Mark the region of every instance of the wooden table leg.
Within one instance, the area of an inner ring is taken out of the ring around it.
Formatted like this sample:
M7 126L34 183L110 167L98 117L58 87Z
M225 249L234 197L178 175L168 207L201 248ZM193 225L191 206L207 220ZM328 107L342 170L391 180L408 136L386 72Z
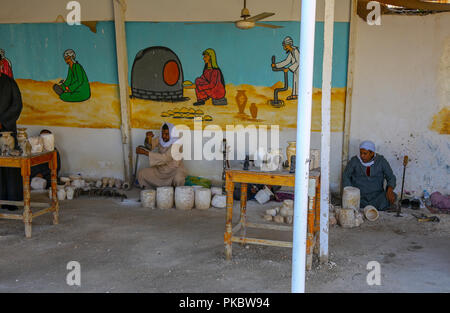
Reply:
M23 188L24 208L23 219L25 227L25 234L26 238L31 238L32 234L32 214L30 206L31 201L30 200L30 163L27 159L22 165L22 169Z
M226 181L227 203L226 224L226 228L224 236L225 252L226 256L226 260L231 260L232 256L232 240L231 242L232 234L232 226L233 204L233 198L234 184L230 178L229 175L226 175Z
M240 209L240 222L241 226L240 231L241 239L245 239L246 235L246 222L247 224L246 215L247 196L247 192L248 184L246 183L241 183L241 188ZM242 242L241 245L244 245L244 242Z
M50 166L51 170L51 178L52 200L52 208L54 209L53 216L53 224L56 225L59 223L59 202L57 196L57 155L56 151L54 151Z
M314 202L315 198L313 197L308 197L308 201L307 222L307 235L306 256L306 268L308 271L312 269L314 242L314 238L313 234L314 228Z

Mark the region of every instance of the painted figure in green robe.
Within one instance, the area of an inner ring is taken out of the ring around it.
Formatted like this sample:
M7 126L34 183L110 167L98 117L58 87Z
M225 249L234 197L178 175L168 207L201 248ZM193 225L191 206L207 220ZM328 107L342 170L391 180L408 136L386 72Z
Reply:
M82 66L75 60L76 56L75 52L71 49L69 49L64 52L64 58L65 62L69 65L67 77L65 80L60 82L60 84L55 84L53 88L56 93L60 96L60 99L66 102L81 102L86 100L90 98L91 94L89 82L86 74Z
M360 146L360 155L352 158L347 165L343 174L343 187L352 186L360 189L361 200L359 205L363 208L368 205L372 205L379 210L385 210L395 203L396 197L394 191L396 184L396 178L387 160L381 155L375 153L375 144L370 141L363 141ZM386 179L386 189L384 189L384 182Z

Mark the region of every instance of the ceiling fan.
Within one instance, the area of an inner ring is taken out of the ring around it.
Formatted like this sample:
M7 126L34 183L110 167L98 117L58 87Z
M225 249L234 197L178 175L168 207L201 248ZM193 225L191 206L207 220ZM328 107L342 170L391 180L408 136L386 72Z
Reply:
M261 20L271 16L275 15L275 13L271 13L265 12L251 17L249 10L246 6L246 0L244 0L244 7L241 11L241 20L236 21L232 22L225 22L226 23L234 23L237 28L242 29L248 29L252 28L256 26L276 29L277 28L281 28L284 26L272 25L274 24L257 23ZM200 24L209 24L224 23L224 22L200 22ZM184 24L199 24L195 23L189 22Z
M251 16L249 11L246 6L246 0L244 0L244 7L241 11L241 16L240 16L242 19L234 22L236 27L240 29L248 29L252 28L256 26L272 28L280 28L283 26L279 26L270 24L259 23L257 22L261 20L274 15L276 13L270 13L266 12L253 16Z

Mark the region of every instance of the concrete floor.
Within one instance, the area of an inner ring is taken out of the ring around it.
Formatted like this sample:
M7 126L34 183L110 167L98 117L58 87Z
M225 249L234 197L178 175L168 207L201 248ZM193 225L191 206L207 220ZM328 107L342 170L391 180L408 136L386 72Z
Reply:
M233 244L233 261L228 263L224 259L223 237L225 222L225 210L212 208L206 211L151 210L140 207L138 203L125 203L112 199L92 199L82 197L75 200L61 202L60 225L51 225L51 214L36 218L33 224L33 238L24 239L23 223L16 221L0 220L0 292L290 292L291 272L291 249L250 245L244 246ZM379 221L372 223L366 222L358 229L344 229L336 225L330 229L330 260L328 264L320 265L316 262L312 271L308 272L306 286L308 292L450 292L450 216L441 216L441 223L418 223L408 212L401 218L396 218L387 213L382 213ZM369 286L366 282L367 271L366 266L369 261L378 261L381 265L381 286ZM70 261L78 261L81 266L81 287L67 286L66 277L69 272L66 267ZM250 200L248 209L250 221L261 222L265 209L277 206L274 202L261 206ZM285 240L291 239L292 234L255 230L248 235L257 234L266 238ZM137 198L137 191L132 191L130 197ZM33 194L38 199L46 196ZM239 217L236 208L235 221Z

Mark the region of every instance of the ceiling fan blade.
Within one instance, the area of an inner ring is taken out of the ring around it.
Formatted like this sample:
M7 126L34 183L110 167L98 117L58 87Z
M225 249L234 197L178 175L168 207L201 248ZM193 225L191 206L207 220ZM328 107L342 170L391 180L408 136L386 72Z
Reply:
M247 21L251 21L255 22L268 17L275 15L275 13L271 13L266 12L259 14L246 19Z
M255 23L255 26L257 26L271 28L275 29L278 28L283 28L284 26L273 25L271 24L259 23Z

